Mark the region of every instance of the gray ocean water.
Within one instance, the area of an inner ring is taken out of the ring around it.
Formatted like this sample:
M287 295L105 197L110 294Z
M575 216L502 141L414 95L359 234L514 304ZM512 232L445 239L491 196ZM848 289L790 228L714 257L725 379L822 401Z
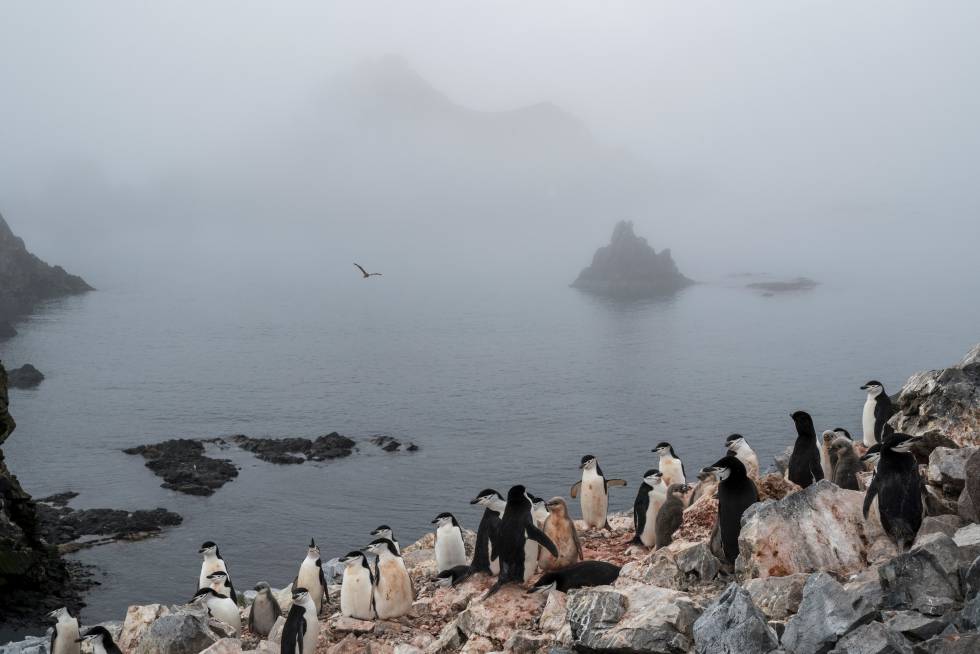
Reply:
M160 505L183 514L184 524L150 540L95 548L76 555L99 569L100 585L88 595L83 621L121 619L130 603L185 602L196 588L201 541L218 541L237 587L244 589L263 579L278 587L291 581L313 535L328 558L366 544L372 527L389 522L403 544L422 536L437 513L452 510L466 527L475 528L479 515L468 503L477 490L523 483L539 496L567 495L582 454L595 453L607 475L629 479L630 488L612 490L612 509L630 508L639 476L657 463L649 448L662 440L671 441L691 472L723 456L725 435L744 433L765 465L794 438L790 412L809 409L819 429L841 426L859 434L863 381L877 377L894 393L911 372L955 363L980 336L979 284L971 278L884 286L875 282L825 283L812 292L765 297L732 280L696 285L666 300L627 303L599 300L544 278L505 285L430 284L415 276L298 285L295 281L220 277L189 280L105 279L97 292L52 303L20 326L21 335L0 345L7 366L32 362L48 376L38 389L10 393L18 429L4 447L10 466L34 496L77 490L76 507L152 508ZM209 498L191 497L164 490L138 457L124 455L121 448L171 438L231 435L314 437L335 430L358 439L381 433L418 443L418 454L387 454L366 443L348 460L292 466L268 465L237 449L220 452L241 466L240 476Z

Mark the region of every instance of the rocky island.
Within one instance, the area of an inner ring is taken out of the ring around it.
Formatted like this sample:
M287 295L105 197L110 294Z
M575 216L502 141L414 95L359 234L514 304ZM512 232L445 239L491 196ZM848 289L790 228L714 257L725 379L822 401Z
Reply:
M621 221L615 226L610 244L599 248L594 255L591 265L582 271L571 287L602 295L621 298L636 298L655 297L670 294L692 284L691 280L681 273L673 260L669 248L658 253L647 243L646 239L635 235L632 221Z
M80 277L70 274L59 266L51 266L27 250L23 240L14 234L0 214L0 339L17 334L11 323L19 317L29 313L42 301L88 292L94 289Z

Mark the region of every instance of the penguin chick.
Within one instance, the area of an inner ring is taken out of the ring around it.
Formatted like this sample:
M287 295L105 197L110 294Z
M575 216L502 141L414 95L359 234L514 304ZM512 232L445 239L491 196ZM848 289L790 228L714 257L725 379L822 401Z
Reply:
M813 483L824 478L812 417L806 411L796 411L791 415L797 431L797 436L788 465L788 479L802 488L806 488Z
M698 472L697 476L698 480L690 499L689 506L692 506L705 497L713 497L716 493L718 485L718 481L715 476L702 470Z
M366 556L362 551L351 551L339 561L344 567L340 598L341 608L341 613L346 616L364 620L372 620L374 616L373 603L374 577Z
M80 654L80 642L78 619L72 616L65 606L49 613L47 617L56 621L49 642L49 654Z
M684 469L683 462L679 459L670 443L666 442L661 442L650 451L659 455L660 461L658 468L662 475L665 483L668 487L673 484L682 484L686 483L686 475Z
M431 523L436 526L434 548L437 567L437 572L441 572L450 568L466 564L465 548L461 528L456 518L450 513L440 513Z
M555 545L558 550L558 557L553 556L546 548L540 548L538 563L541 570L546 571L564 567L577 562L583 558L581 545L574 522L568 514L567 505L561 497L554 497L546 502L549 513L542 527L542 531Z
M205 606L212 617L231 626L234 632L234 637L238 637L241 632L241 618L237 604L228 596L217 592L209 587L198 590L191 602Z
M90 644L93 654L123 654L115 643L110 633L105 627L99 626L89 628L76 642L86 642Z
M607 519L608 507L608 486L626 486L626 481L619 479L606 480L595 456L591 455L584 455L581 460L582 479L572 486L570 493L573 499L581 495L581 508L583 520L588 528L603 529L610 529Z
M830 451L834 456L835 462L833 474L833 482L841 488L856 490L860 489L857 476L864 468L855 451L852 442L845 438L838 436L830 446Z
M315 540L311 538L306 557L301 564L299 571L293 585L294 588L304 588L313 602L318 616L321 612L324 597L327 592L327 585L322 568L322 563L319 549L316 544Z
M528 593L557 591L564 593L576 588L605 585L612 584L618 578L621 568L611 563L600 561L583 561L560 569L547 572L538 579Z
M691 489L687 484L673 484L668 487L666 500L657 515L656 522L656 549L668 546L672 541L673 535L682 524L686 493Z
M832 430L826 430L822 432L819 443L820 463L825 479L833 480L834 476L834 468L836 464L836 454L833 450L832 445L835 440L841 436Z
M280 644L280 654L311 654L315 652L320 628L315 603L305 588L300 587L294 589L292 596L293 602L284 624Z
M281 615L281 609L268 583L263 581L255 585L256 595L252 603L249 613L248 627L251 632L263 637L268 635L276 621Z
M735 456L742 462L746 469L748 475L752 478L758 478L759 474L759 467L758 458L756 454L748 444L744 436L736 433L727 437L726 441L726 445L728 449L733 451Z

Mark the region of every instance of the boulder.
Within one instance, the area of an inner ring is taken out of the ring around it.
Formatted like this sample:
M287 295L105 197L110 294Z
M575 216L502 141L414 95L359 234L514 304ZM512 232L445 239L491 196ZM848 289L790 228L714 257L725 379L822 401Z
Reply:
M721 569L722 564L711 552L707 542L675 541L669 545L653 552L642 560L631 562L624 566L620 574L621 578L661 587L681 590L685 589L692 583L707 582L713 580Z
M980 524L973 523L962 527L955 532L952 536L953 541L960 550L961 558L970 561L980 556Z
M646 652L679 654L690 650L692 645L692 627L699 614L690 598L684 593L652 586L636 585L625 588L599 587L572 590L568 598L568 617L572 638L577 649L588 651L612 651L625 654Z
M223 638L232 634L223 631L221 623L209 619L206 613L188 608L162 616L153 622L133 650L133 654L198 654Z
M459 619L458 618L446 624L440 632L439 636L431 643L425 649L426 654L446 654L450 652L457 652L462 645L465 639L458 626Z
M808 577L808 574L799 573L782 577L769 577L752 579L745 582L744 587L752 598L754 604L771 620L785 620L797 612L801 601L803 588Z
M957 511L960 517L969 522L980 522L980 452L974 452L965 464L964 473L965 484L957 503Z
M974 595L971 599L966 601L957 619L957 626L962 630L976 630L980 629L980 595Z
M867 567L869 563L895 554L898 550L881 528L876 515L865 520L862 513L864 493L843 489L825 479L781 500L754 504L743 514L739 545L740 552L735 569L745 578L780 576L821 570L841 575L851 574Z
M967 568L963 576L962 582L962 586L964 597L968 599L980 592L980 557L977 557Z
M796 654L806 654L829 651L839 639L861 625L871 621L878 615L876 609L862 597L848 591L826 572L817 572L808 578L803 590L803 597L797 613L787 623L781 642L782 647L788 652Z
M941 432L961 446L976 446L980 443L980 344L972 348L960 363L945 369L918 373L909 378L894 401L896 413L889 421L897 432L918 435L933 431Z
M283 629L285 624L285 615L280 615L270 630L267 640L271 643L273 643L278 647L281 641ZM283 613L287 613L285 609L283 609Z
M340 633L367 634L374 630L376 624L372 621L367 621L341 615L339 615L328 622L329 627L332 631Z
M503 588L493 596L481 602L471 604L459 614L457 621L458 628L466 638L483 637L500 644L504 643L515 630L531 628L536 620L547 598L537 593L529 594L519 587L511 585Z
M202 652L200 654L241 654L243 650L241 640L238 638L222 638Z
M943 533L948 536L952 537L963 524L963 520L958 515L938 515L934 516L928 516L923 519L919 530L916 535L916 540L913 545L917 544L923 538L934 533Z
M922 494L925 512L925 516L957 515L959 511L957 500L955 497L947 497L941 486L935 486L928 484L923 484L922 490Z
M533 654L549 647L553 642L553 636L546 634L538 634L528 631L515 631L504 644L504 651L513 654Z
M495 650L494 644L490 639L480 636L476 636L467 639L462 648L459 649L459 654L487 654Z
M913 650L911 644L900 632L894 631L877 622L872 622L856 629L842 638L837 644L832 654L912 654Z
M769 627L763 614L753 603L751 595L736 583L731 583L724 592L709 605L695 622L693 628L695 651L699 654L766 654L778 646L778 639L773 629Z
M960 553L953 539L941 533L934 533L925 538L908 552L900 555L881 565L879 569L879 575L884 596L883 601L885 608L900 609L913 609L931 615L940 615L961 597L959 578Z
M957 633L938 636L918 645L916 649L916 654L976 654L980 649L980 634L976 633L961 634Z
M930 639L940 633L946 626L946 622L933 616L927 616L914 611L896 611L887 616L884 623L887 628L904 636L912 642L919 642Z
M543 609L538 620L538 627L543 632L558 632L567 624L567 594L556 591L550 591Z
M134 650L154 621L170 613L169 607L159 604L152 604L148 605L135 605L128 607L121 634L116 642L124 652L129 652Z
M927 478L930 484L942 487L945 495L949 497L958 497L964 488L966 481L966 465L969 458L980 449L976 447L968 447L956 448L938 447L930 454L927 472Z

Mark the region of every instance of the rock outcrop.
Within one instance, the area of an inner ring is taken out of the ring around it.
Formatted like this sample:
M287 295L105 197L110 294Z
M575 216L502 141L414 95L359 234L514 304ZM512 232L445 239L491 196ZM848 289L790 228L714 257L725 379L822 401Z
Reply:
M10 388L30 389L38 386L45 377L37 368L30 364L26 364L18 368L8 371L8 384Z
M27 250L23 240L15 236L0 214L0 325L32 311L37 304L46 300L82 293L93 290L82 278L68 273L59 266L50 266ZM9 335L10 330L0 330Z
M936 430L951 439L959 446L980 446L980 344L976 344L958 364L945 369L919 372L908 379L895 400L896 413L889 421L897 432L915 435L922 435Z
M156 444L140 446L123 450L127 454L141 455L146 461L145 466L165 480L161 487L193 495L210 495L226 483L238 476L238 470L229 460L212 458L205 455L205 447L202 442L190 439L173 439Z
M603 295L624 298L654 297L673 293L693 283L690 279L681 274L673 260L669 248L657 253L644 238L635 236L632 221L621 221L615 227L610 244L597 249L591 265L582 271L572 286L579 289Z

